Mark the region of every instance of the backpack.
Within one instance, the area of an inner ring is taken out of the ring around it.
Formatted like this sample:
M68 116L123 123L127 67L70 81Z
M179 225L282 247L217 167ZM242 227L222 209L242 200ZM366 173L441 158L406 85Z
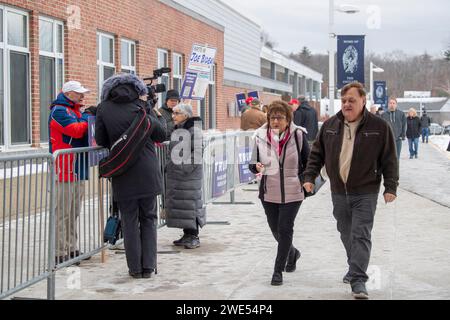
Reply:
M144 107L139 106L139 110L138 114L131 125L113 145L110 150L109 156L100 161L99 168L100 176L104 178L114 178L122 175L134 165L146 144L151 133L151 122Z

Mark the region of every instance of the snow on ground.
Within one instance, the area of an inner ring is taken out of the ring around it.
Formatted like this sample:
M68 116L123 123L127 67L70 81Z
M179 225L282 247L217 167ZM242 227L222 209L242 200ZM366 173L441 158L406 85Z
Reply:
M450 139L450 135L437 135L435 136L430 136L430 139L431 143L432 143L438 147L439 147L439 149L446 152L449 145Z

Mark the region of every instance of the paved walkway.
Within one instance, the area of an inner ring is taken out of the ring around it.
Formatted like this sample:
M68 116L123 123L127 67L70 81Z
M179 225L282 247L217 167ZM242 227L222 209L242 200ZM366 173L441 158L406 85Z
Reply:
M285 274L285 286L273 288L270 284L276 250L276 245L269 231L261 205L257 199L257 192L242 189L257 189L253 184L237 191L237 200L253 201L255 205L218 205L208 207L209 221L218 222L228 221L229 225L208 225L201 233L202 247L195 251L179 250L171 246L171 242L180 236L179 230L163 228L159 234L159 249L167 253L159 255L159 275L149 280L132 280L128 277L124 253L108 251L108 262L102 265L97 257L68 272L60 271L57 277L57 299L177 299L201 300L206 299L232 300L237 299L351 299L349 286L343 284L341 280L346 271L346 259L332 215L331 202L328 185L318 195L307 200L303 206L295 228L295 243L303 252L296 274ZM371 278L369 288L372 299L450 299L450 233L449 160L446 155L431 146L421 146L420 160L407 160L405 148L401 166L401 185L398 202L387 206L380 197L373 236L373 251L370 269ZM20 297L45 297L45 283L20 293Z

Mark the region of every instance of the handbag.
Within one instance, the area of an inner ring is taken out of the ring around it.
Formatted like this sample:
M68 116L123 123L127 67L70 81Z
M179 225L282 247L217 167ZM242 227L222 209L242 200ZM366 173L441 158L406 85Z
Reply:
M304 184L304 174L303 176L304 169L300 158L299 165L299 179L303 189L306 198L316 195L323 186L327 181L324 178L320 172L318 176L319 177L316 177L314 185L314 190L311 192L307 192L303 186ZM299 157L300 157L301 153L297 135L297 131L293 134L295 134L295 140Z
M104 243L108 243L114 246L121 237L121 221L120 219L118 210L115 210L115 204L113 204L112 214L111 215L108 219L105 227L104 234Z

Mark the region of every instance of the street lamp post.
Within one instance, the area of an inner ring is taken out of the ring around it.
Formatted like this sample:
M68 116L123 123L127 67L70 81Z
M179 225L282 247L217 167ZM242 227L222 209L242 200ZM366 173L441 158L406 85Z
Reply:
M381 68L376 66L373 62L370 62L370 101L372 106L374 103L374 77L373 73L383 73L384 71L385 70Z
M337 10L334 4L334 0L329 0L329 102L329 110L332 116L335 114L334 104L335 100L335 65L336 35L334 32L334 14L336 10L343 13L352 14L358 13L360 11L358 7L350 5L341 5Z

